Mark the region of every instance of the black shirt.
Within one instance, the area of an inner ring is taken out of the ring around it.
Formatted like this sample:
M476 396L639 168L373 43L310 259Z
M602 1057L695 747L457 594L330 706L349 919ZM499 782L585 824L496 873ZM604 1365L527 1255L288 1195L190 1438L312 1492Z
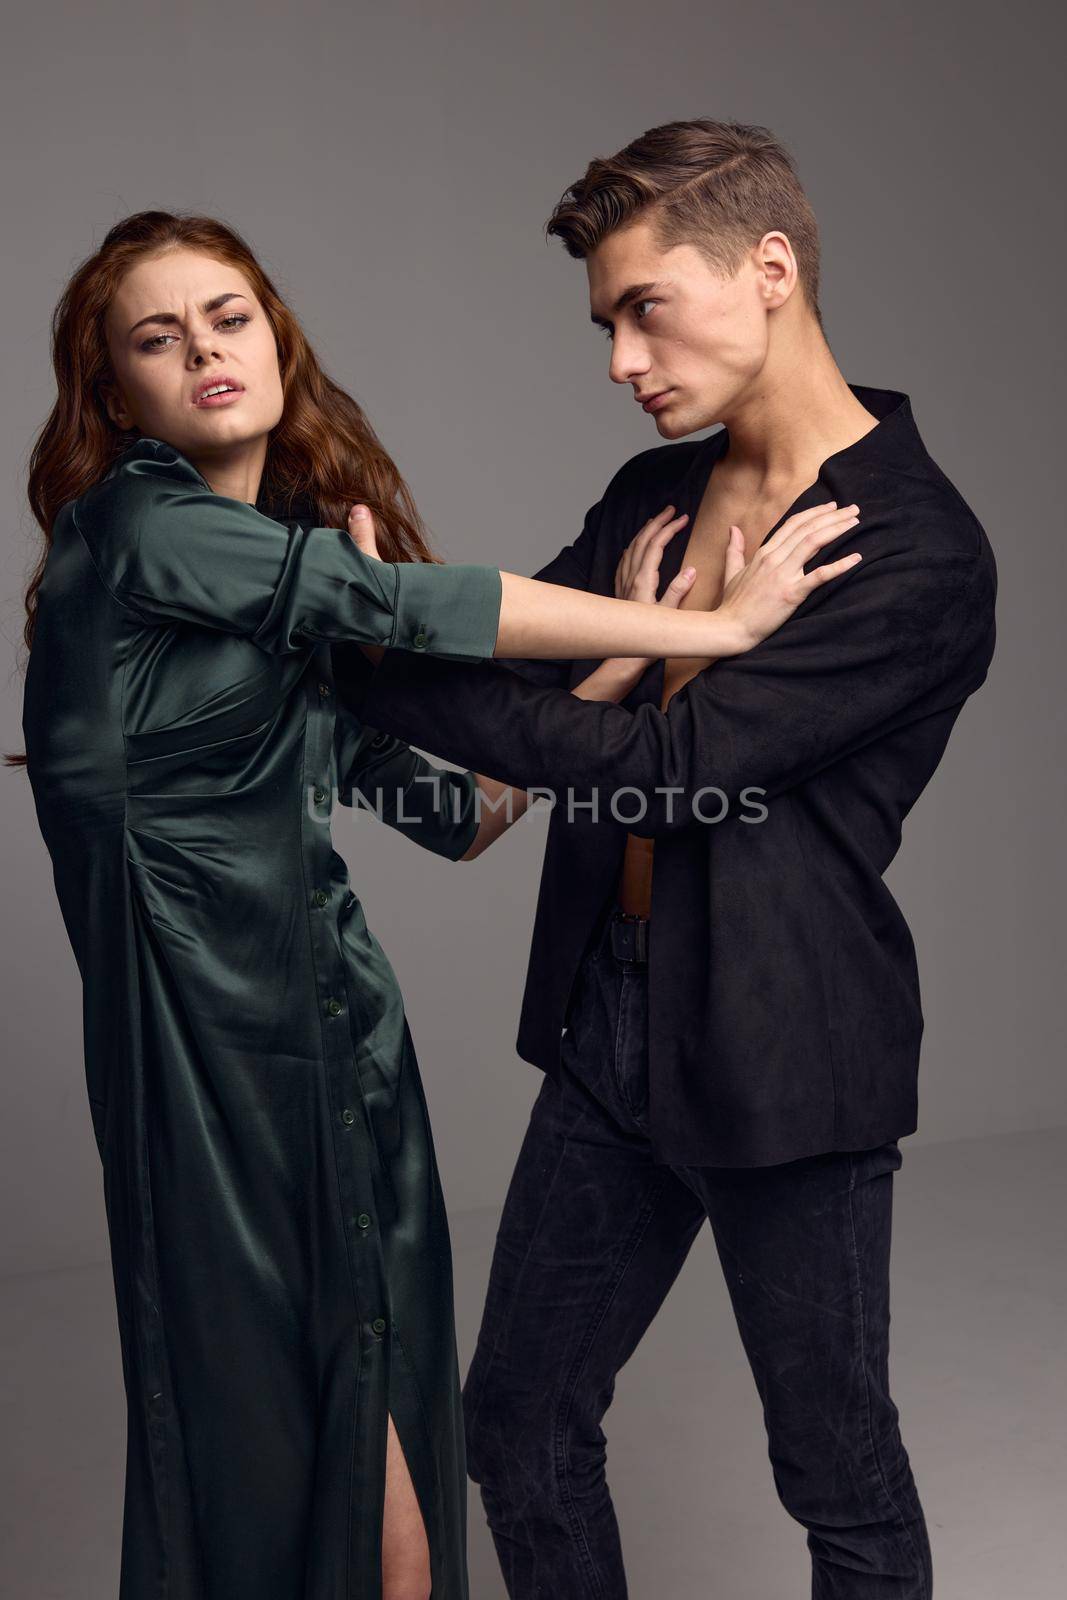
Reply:
M864 437L825 460L815 483L781 517L828 500L859 503L861 521L813 558L819 564L859 549L860 564L810 593L783 626L747 653L718 660L682 686L662 711L663 661L653 664L623 703L587 702L568 692L596 663L547 661L462 663L389 650L373 674L335 645L335 672L364 720L443 758L520 787L550 786L555 792L517 1043L519 1055L554 1075L575 972L599 913L614 892L628 830L656 838L650 950L650 1119L654 1159L675 1164L763 1166L836 1149L865 1148L915 1131L922 1014L914 946L905 918L882 878L900 845L902 821L933 774L964 701L984 681L994 651L997 574L993 551L981 524L923 445L905 393L849 385L878 422ZM618 558L643 522L670 501L694 518L707 482L730 439L724 429L703 439L657 446L628 460L587 515L582 532L536 577L610 595ZM685 554L685 529L665 547L660 585L677 575Z

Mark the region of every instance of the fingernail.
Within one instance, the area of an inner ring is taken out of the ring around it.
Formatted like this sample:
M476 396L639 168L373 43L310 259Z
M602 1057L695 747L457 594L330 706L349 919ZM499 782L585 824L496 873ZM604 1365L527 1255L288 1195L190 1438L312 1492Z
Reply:
M367 506L360 504L362 505L356 505L353 509L354 513L357 517L364 518L367 514Z

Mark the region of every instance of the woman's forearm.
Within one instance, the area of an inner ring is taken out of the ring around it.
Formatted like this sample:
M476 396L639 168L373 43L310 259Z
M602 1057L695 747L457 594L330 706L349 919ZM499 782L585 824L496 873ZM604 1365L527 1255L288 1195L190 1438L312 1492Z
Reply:
M630 599L613 598L500 571L501 602L493 654L513 658L561 657L579 659L619 657L684 658L725 658L744 653L778 628L816 587L841 577L863 559L859 550L806 572L804 564L859 521L857 505L839 507L833 502L792 514L746 561L742 529L732 524L724 565L724 578L720 603L711 611Z
M548 658L599 659L610 657L681 657L732 656L750 647L733 620L719 611L681 610L608 597L533 579L502 570L500 617L494 655L509 658Z

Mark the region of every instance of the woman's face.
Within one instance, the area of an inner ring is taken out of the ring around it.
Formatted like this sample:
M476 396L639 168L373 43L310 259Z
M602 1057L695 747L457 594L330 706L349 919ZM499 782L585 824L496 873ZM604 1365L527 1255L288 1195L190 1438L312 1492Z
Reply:
M272 327L248 280L238 269L210 255L182 246L137 263L123 279L106 312L105 329L116 384L108 399L109 414L120 428L136 427L143 435L169 442L195 464L235 462L249 453L265 454L266 436L282 417L283 395L276 343ZM204 388L227 381L237 389L214 400L203 396Z

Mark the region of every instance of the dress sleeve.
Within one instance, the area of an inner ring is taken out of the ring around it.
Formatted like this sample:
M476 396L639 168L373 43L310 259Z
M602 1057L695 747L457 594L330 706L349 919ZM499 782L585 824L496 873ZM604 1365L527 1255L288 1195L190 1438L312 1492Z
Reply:
M183 456L159 441L141 441L143 452L121 458L109 475L74 502L73 517L101 579L116 600L148 624L186 622L246 637L272 654L295 652L325 642L362 642L472 662L491 656L496 643L501 597L500 569L486 565L379 561L362 553L344 529L297 526L293 529L258 512L250 503L213 493Z
M611 702L586 701L559 689L538 687L496 662L427 664L391 651L384 656L361 704L369 720L440 755L514 786L595 789L605 810L620 789L629 831L650 837L706 818L711 789L733 801L748 790L770 799L881 737L926 715L959 705L985 679L995 643L996 566L978 553L928 552L921 545L873 557L809 596L786 623L748 652L719 660L686 683L663 710L648 702L632 710ZM644 814L632 821L634 789L646 798Z
M338 799L342 805L364 807L410 840L448 859L457 861L468 849L478 831L477 784L474 772L459 772L435 765L398 738L362 724L341 706L335 722L335 746L339 778Z

